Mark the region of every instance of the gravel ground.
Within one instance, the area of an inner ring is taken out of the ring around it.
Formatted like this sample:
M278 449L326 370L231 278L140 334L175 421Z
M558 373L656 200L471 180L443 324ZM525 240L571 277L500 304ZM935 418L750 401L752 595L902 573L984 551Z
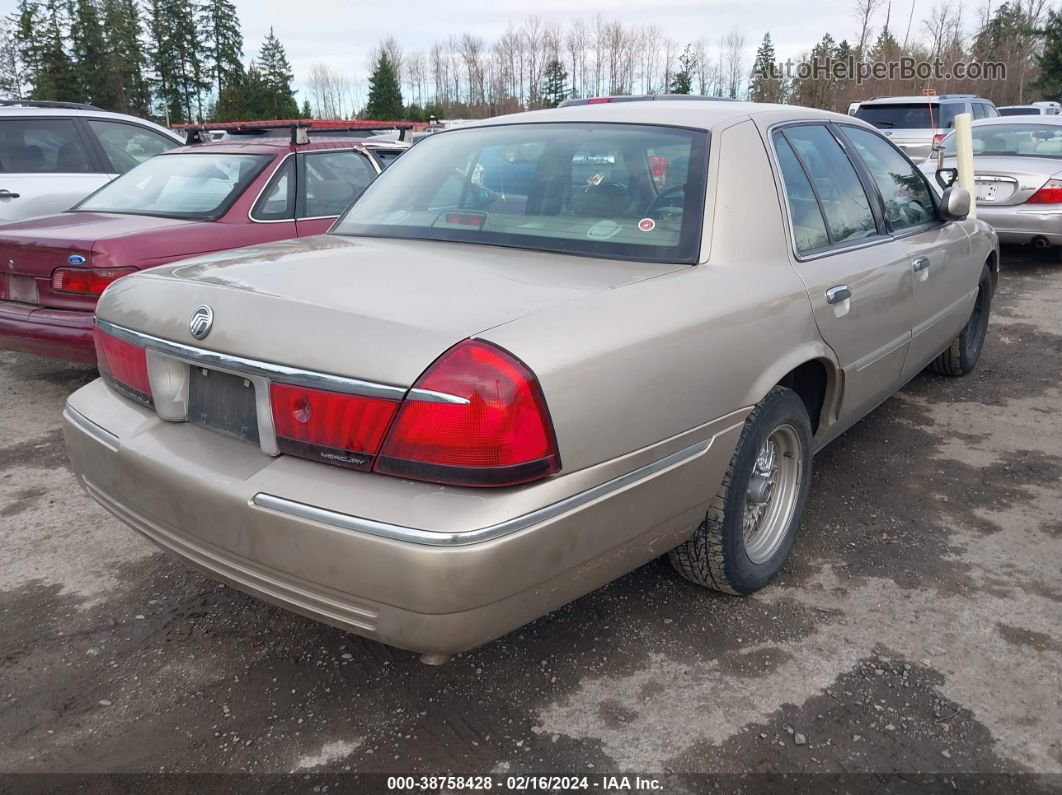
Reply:
M409 654L351 636L252 599L190 571L114 520L79 491L66 464L58 422L66 394L95 377L92 371L19 354L0 352L0 772L279 772L498 773L539 772L746 773L1062 774L1062 264L1024 252L1007 250L989 340L977 372L959 381L924 374L817 457L811 501L792 559L778 582L750 599L731 598L696 588L659 560L493 643L433 668ZM1039 779L1037 786L1062 786L1062 778Z

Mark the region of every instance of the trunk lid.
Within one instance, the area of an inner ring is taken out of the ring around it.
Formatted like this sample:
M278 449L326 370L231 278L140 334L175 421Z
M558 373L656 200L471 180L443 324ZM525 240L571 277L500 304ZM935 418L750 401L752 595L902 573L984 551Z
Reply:
M1062 170L1062 159L1055 158L1020 156L974 156L975 183L978 204L985 206L1014 206L1024 203L1050 179ZM955 167L955 158L945 158L945 168Z
M224 353L317 371L408 387L432 361L453 344L498 325L567 302L689 266L673 264L627 262L469 244L360 238L326 235L219 253L168 265L118 281L103 295L96 314L105 320L172 341ZM188 331L192 312L203 303L213 308L213 326L207 338L197 342Z
M132 252L139 237L159 230L194 225L194 221L146 216L79 212L70 212L26 220L0 227L0 300L10 300L58 308L91 309L95 298L52 292L50 285L51 273L60 266L114 266L109 251L108 262L93 262L100 241L118 237L133 245L111 247L120 251L127 247ZM137 265L136 257L118 264Z

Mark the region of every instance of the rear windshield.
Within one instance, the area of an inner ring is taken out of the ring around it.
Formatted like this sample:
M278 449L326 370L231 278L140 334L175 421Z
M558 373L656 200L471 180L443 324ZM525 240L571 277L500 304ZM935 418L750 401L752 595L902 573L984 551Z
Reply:
M1042 115L1039 108L1031 106L1025 107L1010 107L997 109L1001 116Z
M695 262L698 254L707 167L708 136L705 131L643 125L595 123L540 123L459 129L431 136L405 152L361 196L331 230L343 235L455 241L646 261Z
M1062 158L1062 126L1056 124L1038 123L1031 121L1027 124L1006 124L980 125L972 127L973 155L994 155ZM956 154L956 137L952 133L943 141L942 146L946 155L952 156Z
M111 212L181 218L212 219L222 215L272 158L268 155L216 154L196 153L175 155L161 155L146 161L101 188L72 209L76 211Z
M863 103L856 112L855 116L872 124L880 129L928 129L949 128L953 126L955 115L965 111L965 103L938 104L922 103L870 104Z

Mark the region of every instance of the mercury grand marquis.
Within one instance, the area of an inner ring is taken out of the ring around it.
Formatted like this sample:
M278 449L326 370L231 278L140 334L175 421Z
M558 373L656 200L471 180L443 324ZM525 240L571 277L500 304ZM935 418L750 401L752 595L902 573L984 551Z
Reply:
M601 100L493 119L426 138L383 173L325 235L203 256L128 276L106 289L97 306L95 333L102 378L73 393L65 410L65 438L78 479L91 496L129 526L207 574L263 599L435 661L502 635L666 553L681 576L731 594L751 594L775 578L794 546L811 483L812 455L927 367L945 376L964 376L976 366L984 342L999 263L996 236L985 223L968 219L970 196L955 186L939 195L910 160L871 126L852 117L802 108L733 102Z

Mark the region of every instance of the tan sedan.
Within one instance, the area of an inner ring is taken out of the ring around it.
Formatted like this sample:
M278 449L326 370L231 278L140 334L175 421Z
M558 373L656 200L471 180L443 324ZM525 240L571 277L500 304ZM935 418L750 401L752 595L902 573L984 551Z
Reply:
M876 130L850 117L800 108L711 101L600 101L490 120L426 138L390 167L325 236L210 255L127 277L110 286L98 305L96 338L103 377L69 397L64 430L74 469L88 493L134 529L218 580L333 625L438 659L497 637L667 552L684 577L731 594L754 593L776 576L793 547L811 481L812 455L927 366L952 377L971 372L982 349L998 265L996 237L984 223L965 219L970 196L956 187L939 199L916 167Z

